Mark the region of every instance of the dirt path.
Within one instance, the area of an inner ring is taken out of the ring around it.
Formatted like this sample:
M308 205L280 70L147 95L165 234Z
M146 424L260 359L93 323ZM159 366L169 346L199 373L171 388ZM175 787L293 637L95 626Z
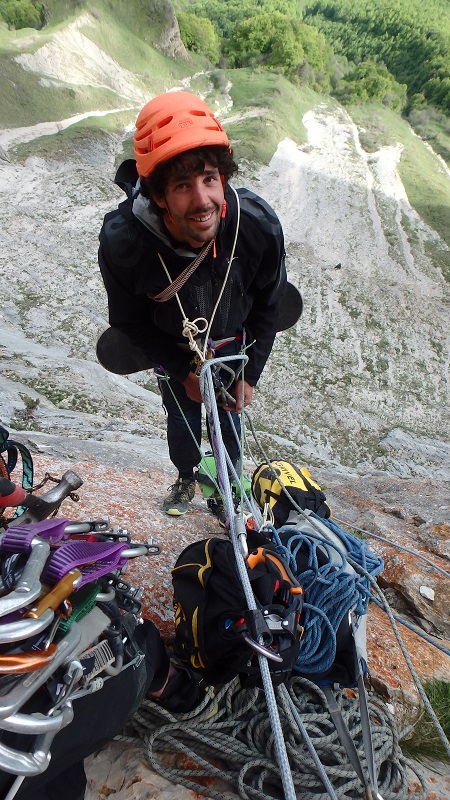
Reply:
M78 114L63 120L44 122L31 126L0 130L0 146L7 152L10 147L23 143L26 143L42 136L53 135L58 133L82 120L89 118L97 118L125 111L130 111L134 109L133 105L105 111L92 111Z

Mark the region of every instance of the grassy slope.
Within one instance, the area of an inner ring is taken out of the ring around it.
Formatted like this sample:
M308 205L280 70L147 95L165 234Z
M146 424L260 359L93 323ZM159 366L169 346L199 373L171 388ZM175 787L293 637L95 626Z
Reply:
M233 101L232 114L249 112L253 109L267 109L267 113L258 113L254 116L245 117L241 120L227 125L227 130L240 156L256 162L268 163L276 150L278 142L288 137L300 144L306 141L306 131L301 121L305 112L320 102L321 97L310 89L305 87L301 89L295 87L281 75L262 70L240 69L227 71L226 76L232 84L230 94Z
M1 126L6 128L25 126L49 120L62 119L93 108L107 109L117 107L117 98L114 92L97 88L65 85L42 86L39 74L25 70L14 61L13 57L23 52L33 52L48 41L50 33L59 26L41 31L30 30L10 31L0 28L0 72L2 76L0 83L0 114Z
M362 106L355 106L348 109L355 123L364 131L360 136L363 147L370 153L382 146L393 145L400 141L404 148L399 167L399 172L410 202L425 222L436 230L450 248L450 182L448 174L440 162L412 132L408 124L399 116L382 105L373 103ZM450 278L450 252L435 251L431 256L436 266L440 267L448 281Z
M74 4L53 3L54 9L51 19L57 20L55 25L51 24L41 31L30 30L12 31L0 28L0 70L2 77L0 84L0 123L3 128L29 125L44 121L61 119L90 110L108 110L124 104L123 98L119 100L113 91L80 85L42 86L39 75L25 70L13 61L13 56L23 52L33 52L45 43L54 31L63 27L75 17L68 17L64 23L60 22L65 6L70 10ZM140 77L143 87L148 87L149 95L160 92L195 69L197 64L168 58L145 41L122 22L99 0L89 4L88 9L101 24L95 27L87 26L81 31L123 67Z

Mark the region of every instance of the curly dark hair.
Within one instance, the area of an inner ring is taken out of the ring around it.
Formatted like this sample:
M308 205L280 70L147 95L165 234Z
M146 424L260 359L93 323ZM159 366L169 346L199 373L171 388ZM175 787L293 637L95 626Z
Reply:
M140 193L151 202L152 211L161 215L165 212L153 200L153 196L160 198L164 197L168 181L173 178L180 179L192 175L199 175L203 173L206 163L210 164L218 169L220 174L226 182L236 173L238 168L233 158L233 150L220 146L210 146L189 150L157 166L151 175L140 179Z

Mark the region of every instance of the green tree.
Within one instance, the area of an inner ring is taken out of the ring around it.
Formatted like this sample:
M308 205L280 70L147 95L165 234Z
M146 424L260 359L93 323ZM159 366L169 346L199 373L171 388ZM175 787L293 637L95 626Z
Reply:
M322 31L338 56L343 56L356 64L365 61L384 63L399 85L406 84L409 95L423 94L427 102L440 107L445 113L449 113L450 101L450 17L448 0L347 0L310 0L305 6L305 20Z
M335 92L336 97L343 102L366 101L372 99L377 99L397 111L401 111L406 101L406 86L399 84L389 72L385 65L367 61L363 61L348 72L342 79Z
M190 13L180 12L177 16L180 31L180 35L184 45L188 50L205 55L216 65L220 59L220 45L219 38L210 20L204 17L200 17Z
M31 0L0 0L0 18L7 23L9 27L17 29L28 27L39 27L41 20L41 6L37 7Z
M283 73L289 73L300 65L305 59L304 51L299 37L299 23L290 19L277 10L271 13L260 14L249 18L238 24L235 29L233 38L226 52L236 67L254 66L259 64L270 67L279 67Z

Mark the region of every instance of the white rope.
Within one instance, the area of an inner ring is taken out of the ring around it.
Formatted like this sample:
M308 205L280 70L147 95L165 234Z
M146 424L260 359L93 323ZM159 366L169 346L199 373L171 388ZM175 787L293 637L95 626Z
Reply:
M239 517L234 512L232 493L227 471L225 449L222 438L211 370L215 362L214 358L203 364L200 374L200 385L212 432L213 448L218 471L219 482L223 493L224 503L230 522L230 536L236 561L236 565L249 611L256 610L257 606L249 578L242 549L246 549L246 532L243 524L239 525ZM296 794L291 771L269 667L265 656L258 654L258 659L272 731L277 762L279 769L285 800L295 800Z
M259 689L242 689L238 677L219 690L215 698L186 715L171 714L156 703L145 699L130 723L147 747L147 758L155 771L177 785L181 784L202 797L218 800L234 800L237 796L246 800L279 800L282 790L265 694ZM327 700L320 688L303 678L295 675L275 691L285 740L292 769L297 800L325 800L329 795L297 723L298 716L314 748L321 756L335 796L340 800L362 800L362 787L340 739L329 712ZM403 755L400 748L394 719L385 703L372 696L369 700L369 709L374 735L374 754L381 791L385 800L408 800L409 769L415 774L420 785L413 796L418 800L424 800L426 793L425 781L419 769ZM357 698L340 689L334 692L341 712L361 759L364 755Z
M229 187L234 194L237 202L237 217L235 234L227 270L219 296L213 310L208 328L205 336L205 340L203 352L203 360L205 360L208 347L208 341L214 318L221 300L227 282L234 257L234 253L236 248L240 225L240 200L237 191L229 183Z

